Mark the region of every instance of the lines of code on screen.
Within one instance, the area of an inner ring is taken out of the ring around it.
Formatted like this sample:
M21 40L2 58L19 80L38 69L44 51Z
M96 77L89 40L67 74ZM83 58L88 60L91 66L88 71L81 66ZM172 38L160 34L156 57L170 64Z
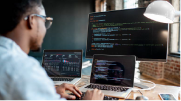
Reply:
M143 16L143 14L145 10L145 8L139 8L137 9L132 9L115 11L105 12L95 13L89 14L89 24L88 31L87 44L86 57L90 58L91 57L95 54L102 54L121 55L135 55L137 58L142 59L166 59L167 49L168 24L161 23L153 21Z

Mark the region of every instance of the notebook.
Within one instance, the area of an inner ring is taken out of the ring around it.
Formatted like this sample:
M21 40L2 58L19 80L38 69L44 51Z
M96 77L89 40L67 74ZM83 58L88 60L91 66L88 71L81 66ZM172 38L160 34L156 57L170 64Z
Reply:
M76 83L81 79L82 61L82 50L44 50L43 55L42 67L45 69L49 77L53 80L55 85L59 85L63 83L75 84Z
M126 98L127 96L131 91L133 87L134 81L135 62L136 60L135 56L130 56L112 55L94 55L93 59L91 75L90 79L90 83L80 88L80 91L85 92L88 90L92 90L96 88L100 90L107 96L115 97L120 98Z

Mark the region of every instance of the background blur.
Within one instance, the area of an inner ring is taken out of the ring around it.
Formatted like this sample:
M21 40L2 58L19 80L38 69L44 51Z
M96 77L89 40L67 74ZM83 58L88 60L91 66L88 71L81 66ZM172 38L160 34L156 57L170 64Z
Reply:
M47 16L53 17L54 19L53 24L49 30L48 29L42 46L42 51L40 52L30 52L30 54L29 55L41 60L42 55L44 49L81 49L84 51L83 55L85 55L88 26L88 14L92 12L102 12L114 10L130 9L135 8L146 7L152 2L156 0L43 0L43 4L45 8ZM180 37L179 39L180 33L180 23L175 23L170 26L170 32L169 53L174 54L180 54ZM173 5L176 10L180 10L180 0L164 0L169 2ZM179 22L180 20L178 16L175 20L175 22Z
M61 49L59 50L66 49L64 50L73 49L83 49L85 52L86 46L87 33L88 25L88 14L95 11L95 1L93 0L43 0L43 3L46 13L47 16L53 17L53 23L50 29L48 29L42 46L42 51L40 52L30 52L30 54L29 55L34 57L40 60L43 54L43 50L46 49Z
M88 14L92 12L102 12L114 10L130 9L146 7L152 2L156 0L43 0L43 4L45 8L47 16L53 17L54 19L53 24L49 30L48 29L42 46L42 51L40 52L30 52L30 54L28 55L35 57L41 64L43 52L44 49L55 49L59 50L64 49L64 50L73 49L82 49L83 51L83 66L82 75L90 75L91 69L92 59L85 59L86 42L87 38L88 26ZM180 59L180 20L178 16L176 19L175 17L175 23L168 25L170 26L169 33L168 52L168 56L169 56L167 60L170 61ZM180 0L164 0L169 2L173 5L176 10L181 10L180 7ZM167 64L173 68L175 64L171 65L171 63L167 62ZM136 68L140 67L139 66L139 61L137 61L136 64ZM147 62L146 65L152 64L152 63L152 62ZM175 76L180 78L180 73L177 73L179 74ZM167 70L174 74L173 70ZM153 62L154 64L159 64L159 62ZM181 79L179 78L175 81L177 81ZM170 76L169 72L168 74L167 72L168 76ZM173 77L169 79L173 79L175 77ZM178 67L180 68L180 63ZM152 75L155 76L155 74Z

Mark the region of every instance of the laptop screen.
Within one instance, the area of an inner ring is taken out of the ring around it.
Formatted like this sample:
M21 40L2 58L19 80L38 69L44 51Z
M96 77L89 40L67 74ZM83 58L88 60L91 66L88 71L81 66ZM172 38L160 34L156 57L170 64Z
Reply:
M42 65L46 71L49 76L55 77L59 76L57 77L81 77L82 57L82 50L44 50L43 60Z
M135 56L124 56L102 55L94 55L92 68L91 77L91 81L89 82L94 83L101 84L116 85L129 87L133 87L134 80L135 62Z

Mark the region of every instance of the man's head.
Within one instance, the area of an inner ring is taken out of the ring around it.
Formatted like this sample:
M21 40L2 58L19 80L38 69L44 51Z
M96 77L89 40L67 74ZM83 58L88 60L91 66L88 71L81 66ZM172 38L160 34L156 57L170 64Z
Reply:
M14 39L16 36L17 40L19 37L25 37L24 42L28 43L29 49L32 50L39 50L42 44L46 31L45 23L47 18L46 17L45 11L43 6L42 4L42 0L3 0L1 3L0 10L1 14L0 19L1 19L0 30L0 35L13 37ZM20 33L22 34L19 34Z

